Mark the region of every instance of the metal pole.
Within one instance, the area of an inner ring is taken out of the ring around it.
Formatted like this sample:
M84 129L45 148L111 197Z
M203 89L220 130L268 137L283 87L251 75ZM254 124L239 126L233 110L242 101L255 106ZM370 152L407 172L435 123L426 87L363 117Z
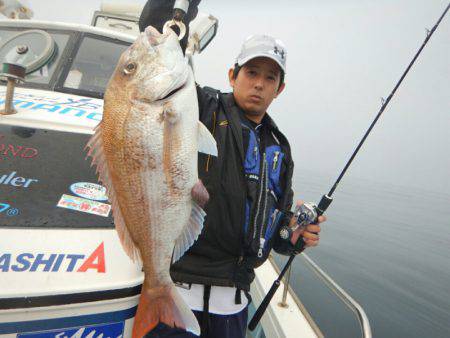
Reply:
M16 80L12 78L8 78L7 81L7 88L5 100L5 106L4 110L1 111L1 114L6 115L8 115L16 113L16 111L14 108L13 102L14 90Z
M287 295L289 287L291 274L292 266L292 265L288 268L287 274L284 278L284 285L282 298L281 302L278 303L279 306L284 308L288 308L289 306L286 301L287 299Z

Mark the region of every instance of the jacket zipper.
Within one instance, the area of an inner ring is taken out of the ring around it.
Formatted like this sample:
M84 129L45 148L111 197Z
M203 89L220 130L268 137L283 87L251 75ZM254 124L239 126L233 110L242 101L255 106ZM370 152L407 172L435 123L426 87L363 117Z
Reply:
M266 220L265 224L261 224L259 243L258 257L261 258L263 255L263 251L266 239L265 238L265 232L267 231L268 225L268 220ZM263 216L263 220L265 220L265 216L267 211L267 200L268 198L267 193L269 192L268 187L268 171L266 166L264 181L264 189L266 193L264 203ZM275 151L274 156L272 170L275 171L277 170L279 157L280 153L279 151ZM266 162L265 153L264 154L264 162ZM277 215L276 214L275 212L273 216ZM275 197L274 195L275 199L278 199Z
M278 162L280 153L279 151L275 151L274 156L273 165L272 169L274 170L272 171L276 171L278 166Z
M258 200L257 209L255 215L253 227L253 234L252 238L254 239L256 238L257 226L261 202L262 197L264 189L264 179L266 168L266 156L265 152L263 153L263 157L262 168L260 178L260 186L261 184Z
M266 161L266 155L264 152L263 156L264 164L265 169L263 173L264 181L263 186L265 194L264 205L262 216L262 221L265 222L261 224L261 228L260 232L258 256L260 259L263 255L263 250L265 242L264 232L267 228L268 223L266 219L267 206L268 180L268 171Z

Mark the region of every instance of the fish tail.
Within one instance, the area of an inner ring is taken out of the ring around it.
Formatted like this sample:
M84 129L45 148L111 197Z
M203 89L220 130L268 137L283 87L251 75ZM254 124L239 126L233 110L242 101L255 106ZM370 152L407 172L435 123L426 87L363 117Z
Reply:
M196 335L200 335L200 328L197 320L193 313L181 297L174 286L166 286L147 289L143 287L138 306L134 322L132 338L141 338L155 328L159 323L163 323L169 326L183 329Z

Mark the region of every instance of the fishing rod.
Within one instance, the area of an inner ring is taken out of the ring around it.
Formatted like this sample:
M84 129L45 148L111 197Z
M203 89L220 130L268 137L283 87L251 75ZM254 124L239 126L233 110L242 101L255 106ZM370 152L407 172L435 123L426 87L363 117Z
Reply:
M431 30L427 32L426 38L388 97L383 103L377 115L350 158L334 184L328 194L323 195L318 205L311 203L305 203L295 209L293 217L297 218L296 225L292 228L286 225L281 227L280 232L281 239L290 240L293 232L300 227L305 228L308 224L317 223L318 217L322 215L327 209L333 200L332 196L338 185L358 152L381 115L384 111L409 71L424 48L444 17L450 8L450 3L449 3L437 22ZM289 258L286 264L278 277L274 282L271 288L256 311L248 326L251 331L255 329L270 302L281 283L282 279L290 266L296 255L303 251L305 243L300 235L295 246L295 252Z

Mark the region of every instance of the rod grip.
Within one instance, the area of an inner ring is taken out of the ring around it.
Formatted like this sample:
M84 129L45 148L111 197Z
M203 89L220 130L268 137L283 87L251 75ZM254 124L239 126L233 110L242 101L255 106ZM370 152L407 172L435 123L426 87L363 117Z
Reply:
M317 207L317 210L318 216L324 215L323 214L327 209L333 200L333 198L332 198L327 195L323 195Z
M248 326L249 330L253 331L256 327L261 319L261 318L270 302L274 295L280 285L280 281L276 280L256 311L251 320Z

